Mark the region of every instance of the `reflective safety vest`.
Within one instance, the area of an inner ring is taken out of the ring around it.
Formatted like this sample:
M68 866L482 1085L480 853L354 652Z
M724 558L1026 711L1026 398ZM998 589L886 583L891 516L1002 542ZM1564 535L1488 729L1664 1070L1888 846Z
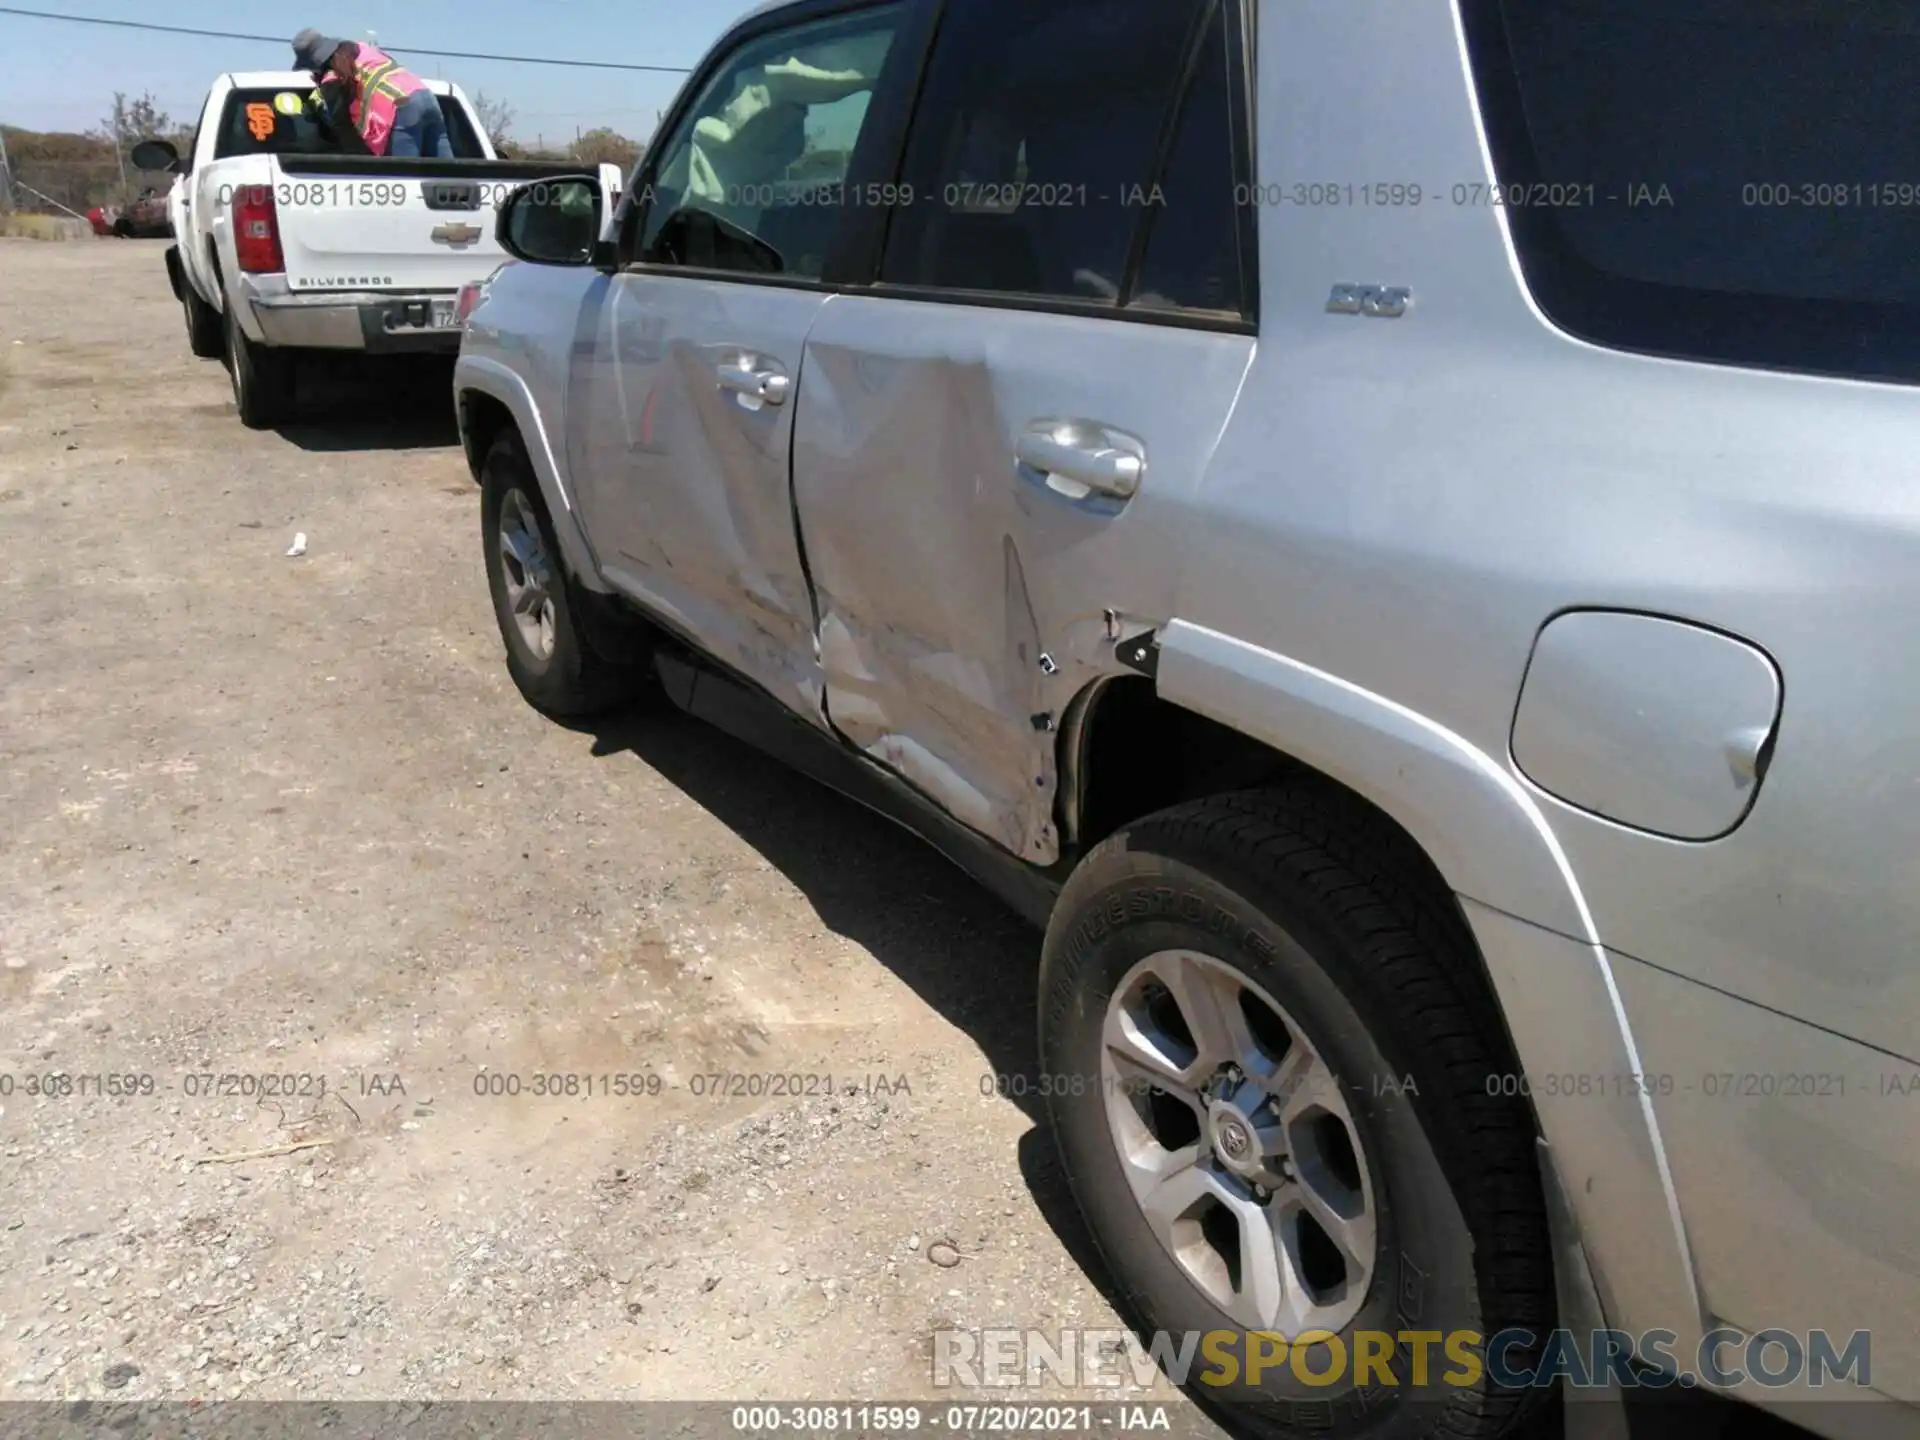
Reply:
M354 69L355 90L351 110L353 122L374 155L386 155L399 103L426 86L420 79L397 64L391 57L365 41L358 43Z

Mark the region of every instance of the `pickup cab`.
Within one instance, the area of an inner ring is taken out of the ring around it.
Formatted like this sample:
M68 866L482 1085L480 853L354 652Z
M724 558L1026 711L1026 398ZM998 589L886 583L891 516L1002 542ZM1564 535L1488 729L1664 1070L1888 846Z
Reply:
M183 307L190 346L196 356L226 358L240 417L251 428L274 426L290 414L299 359L314 352L452 357L459 347L454 300L463 285L483 279L503 261L490 214L504 196L527 181L580 171L579 165L499 159L463 92L449 82L428 81L445 117L454 159L374 157L317 102L311 76L289 71L224 74L214 81L186 156L164 141L145 141L136 151L141 165L175 173L167 205L177 243L166 256L169 283ZM618 170L602 166L601 182L618 187Z

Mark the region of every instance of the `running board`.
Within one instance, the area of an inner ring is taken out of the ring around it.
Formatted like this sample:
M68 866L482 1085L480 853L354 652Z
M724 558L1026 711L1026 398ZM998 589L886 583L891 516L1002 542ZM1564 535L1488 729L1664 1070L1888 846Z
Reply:
M776 700L667 644L657 647L653 660L665 694L677 707L898 824L933 847L1032 924L1044 930L1063 882L1057 872L1031 867L955 821L907 784L828 734L791 715Z

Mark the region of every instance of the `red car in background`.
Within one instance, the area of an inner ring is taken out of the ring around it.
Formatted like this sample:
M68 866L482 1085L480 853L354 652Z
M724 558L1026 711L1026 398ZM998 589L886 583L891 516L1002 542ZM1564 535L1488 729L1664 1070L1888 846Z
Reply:
M103 206L89 210L86 217L97 236L117 236L121 238L146 238L169 237L173 234L165 197L157 195L151 186L142 193L140 199L125 207Z

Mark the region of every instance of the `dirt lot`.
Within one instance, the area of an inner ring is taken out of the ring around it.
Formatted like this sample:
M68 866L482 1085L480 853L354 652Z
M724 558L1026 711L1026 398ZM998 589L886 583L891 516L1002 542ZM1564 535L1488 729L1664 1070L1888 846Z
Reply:
M157 243L0 244L0 1032L0 1397L932 1398L930 1334L941 1326L1113 1326L1034 1103L995 1096L994 1076L1032 1071L1034 935L902 832L686 719L643 716L574 731L538 717L510 688L488 605L477 537L478 507L438 385L397 401L349 391L277 435L241 428L219 363L191 360ZM712 1095L716 1072L799 1077L800 1096Z

